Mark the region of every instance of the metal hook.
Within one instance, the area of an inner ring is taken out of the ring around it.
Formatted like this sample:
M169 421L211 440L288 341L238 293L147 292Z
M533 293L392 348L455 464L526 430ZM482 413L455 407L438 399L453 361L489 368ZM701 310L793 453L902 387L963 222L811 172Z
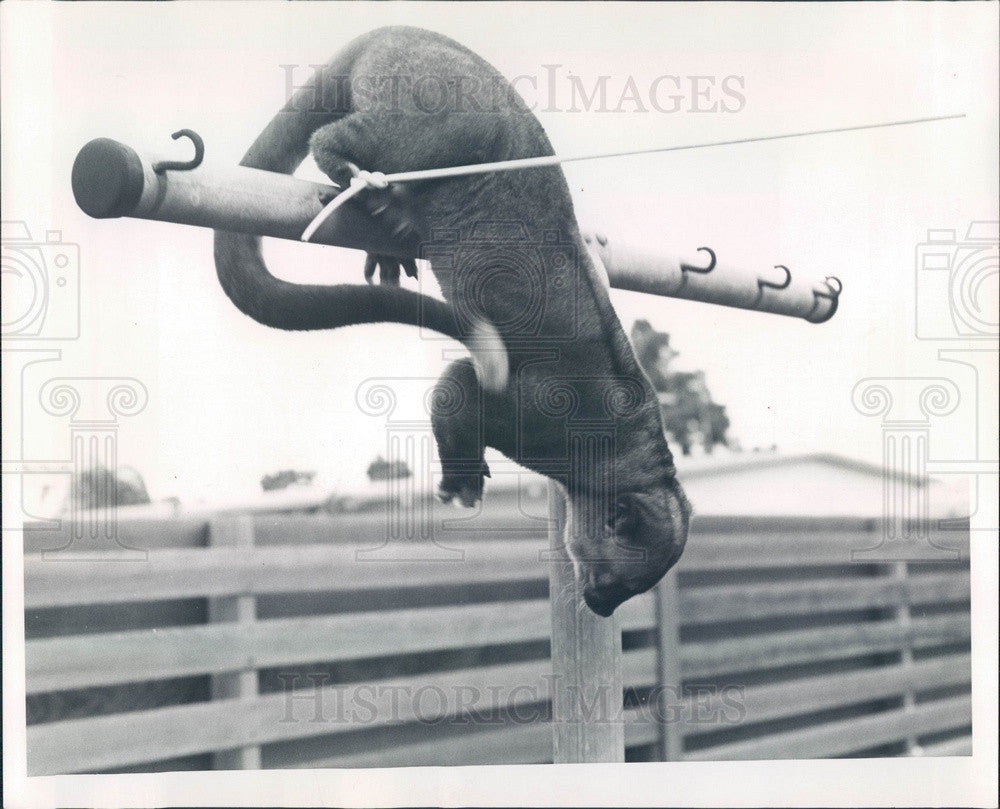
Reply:
M172 134L172 138L176 140L181 137L186 137L192 141L195 151L194 157L189 161L160 161L156 163L152 167L155 173L161 173L167 170L191 170L198 167L202 162L205 150L203 139L195 131L188 129L182 129Z
M828 276L823 280L828 289L827 291L813 290L814 300L813 307L805 317L807 321L818 324L825 322L834 316L838 308L839 297L843 288L842 282L836 276ZM820 299L828 300L830 304L828 312L818 319L813 319L813 316L819 306Z
M715 252L711 248L702 246L696 249L700 252L707 252L711 258L708 266L703 268L692 265L681 263L680 268L682 272L682 285L686 284L689 272L706 275L716 268L717 258Z
M754 307L759 306L763 299L765 289L772 289L778 291L786 289L789 287L792 281L792 275L789 269L786 265L774 265L774 269L780 269L784 271L785 277L783 281L776 283L759 277L757 281L758 289L758 295L754 303Z

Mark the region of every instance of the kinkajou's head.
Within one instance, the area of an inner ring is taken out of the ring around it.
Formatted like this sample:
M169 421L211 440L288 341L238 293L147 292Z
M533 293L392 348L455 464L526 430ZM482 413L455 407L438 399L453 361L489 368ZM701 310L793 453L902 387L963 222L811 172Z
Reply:
M582 587L585 602L594 613L607 618L626 600L653 587L680 558L687 540L691 507L676 479L672 477L663 485L647 492L628 492L616 494L611 504L610 515L602 524L591 521L584 515L594 504L582 497L572 498L567 523L567 547L575 567L577 580Z

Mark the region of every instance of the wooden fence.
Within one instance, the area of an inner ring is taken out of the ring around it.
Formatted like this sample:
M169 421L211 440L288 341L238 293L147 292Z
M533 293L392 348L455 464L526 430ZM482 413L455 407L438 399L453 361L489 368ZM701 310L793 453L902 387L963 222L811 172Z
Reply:
M42 553L61 546L58 536L28 533L25 564L28 774L268 767L333 767L546 762L552 760L550 618L544 536L505 531L503 514L462 541L447 540L462 553L445 557L435 545L399 545L358 558L357 549L381 545L385 527L380 515L252 516L121 523L118 541L148 551L141 561L99 551ZM625 717L626 760L797 758L867 755L963 755L971 753L970 642L968 531L948 531L934 540L956 551L953 562L852 563L851 552L876 545L880 529L873 520L696 519L682 563L655 589L620 608L624 705L607 694L582 694L596 721Z

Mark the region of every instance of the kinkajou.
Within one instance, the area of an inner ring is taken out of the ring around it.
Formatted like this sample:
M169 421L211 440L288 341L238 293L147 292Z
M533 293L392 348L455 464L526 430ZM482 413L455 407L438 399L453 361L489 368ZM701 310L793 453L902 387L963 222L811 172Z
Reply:
M691 509L675 474L673 458L665 440L658 399L638 363L580 233L563 171L553 167L429 181L392 190L364 192L349 203L417 233L447 303L395 286L400 266L411 275L413 264L385 257L369 257L366 274L381 266L381 285L294 285L272 277L262 259L258 237L216 231L215 256L219 279L232 302L257 322L283 329L328 329L357 323L394 322L420 325L467 343L474 357L451 363L438 383L431 416L443 469L439 495L471 505L479 500L488 470L482 456L484 444L562 484L568 497L566 544L587 604L597 615L608 616L625 600L652 587L680 557L686 540ZM353 168L390 173L552 154L542 126L506 80L482 58L442 35L414 28L396 27L375 30L353 41L318 74L318 87L300 89L251 146L242 165L292 174L310 151L320 169L341 185L350 179Z

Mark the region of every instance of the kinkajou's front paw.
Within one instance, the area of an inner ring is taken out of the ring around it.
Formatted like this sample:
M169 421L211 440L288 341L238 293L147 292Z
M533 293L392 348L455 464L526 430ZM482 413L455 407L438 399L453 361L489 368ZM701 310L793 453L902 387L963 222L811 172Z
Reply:
M450 503L456 498L461 505L467 507L474 507L482 498L484 478L490 476L489 466L483 460L479 473L459 473L445 474L440 482L437 494L440 500L445 504Z

